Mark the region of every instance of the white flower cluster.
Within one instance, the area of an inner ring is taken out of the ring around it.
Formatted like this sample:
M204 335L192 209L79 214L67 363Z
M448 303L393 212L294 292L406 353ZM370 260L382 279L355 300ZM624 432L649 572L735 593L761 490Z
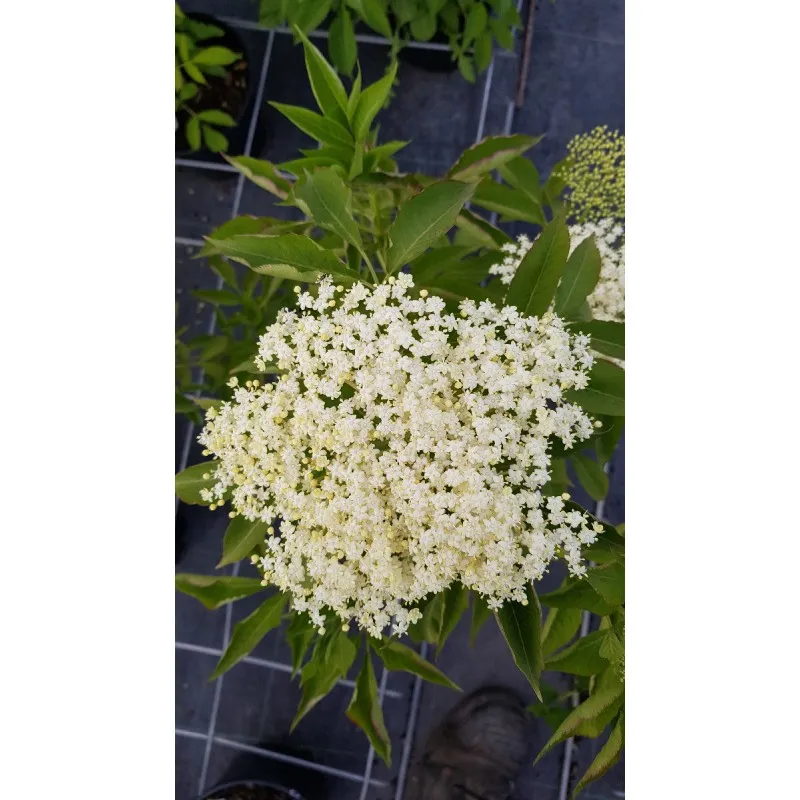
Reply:
M625 318L625 265L624 228L614 220L608 219L597 223L588 222L569 227L570 255L579 244L589 236L594 236L601 258L601 270L597 286L587 298L594 319L623 322ZM504 284L510 284L522 260L533 244L527 236L521 234L515 242L507 243L500 248L505 255L502 261L490 267L489 273L498 276Z
M270 530L265 558L258 560L267 581L292 594L292 605L322 627L328 609L377 636L391 623L399 634L421 616L412 604L457 582L484 595L493 609L509 599L525 602L525 586L543 575L551 559L563 554L573 574L582 574L581 545L593 542L602 527L591 523L585 514L565 508L565 497L544 497L540 491L549 478L549 437L556 436L568 447L592 434L592 421L581 408L564 400L565 390L586 387L592 359L586 336L568 334L558 317L524 317L514 308L463 300L458 314L445 313L445 302L422 291L411 297L412 278L403 274L373 288L358 283L346 291L324 277L312 292L299 295L299 311L282 311L260 340L258 367L274 364L283 372L275 384L262 385L256 380L235 388L233 400L210 412L199 440L219 461L212 490L204 490L204 499L219 505L229 499L236 513L272 524L280 518L280 531Z

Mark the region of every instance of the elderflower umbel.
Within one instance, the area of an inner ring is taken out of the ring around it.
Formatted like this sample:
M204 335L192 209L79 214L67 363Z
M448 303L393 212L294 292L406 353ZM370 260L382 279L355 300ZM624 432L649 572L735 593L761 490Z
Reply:
M457 582L484 595L492 609L509 600L524 601L526 585L542 576L552 558L562 554L573 574L584 574L580 547L597 539L585 514L567 509L562 497L545 497L539 492L550 476L549 437L555 436L568 447L592 434L592 421L581 408L564 400L564 391L586 387L592 360L586 336L569 334L557 316L524 317L514 308L463 300L458 315L447 313L441 297L411 297L412 277L402 274L373 288L357 283L343 293L327 278L298 298L299 311L283 310L259 341L259 358L283 371L275 384L234 388L233 397L209 417L199 440L218 460L213 488L202 493L205 501L226 502L248 520L280 521L280 530L267 535L267 553L259 562L266 580L291 594L293 609L308 612L315 625L322 628L327 610L377 636L391 623L399 634L421 616L412 604Z
M597 222L603 219L625 219L625 138L619 131L609 131L607 126L600 126L575 137L567 144L568 157L561 176L566 184L571 213L577 222Z
M601 270L597 285L586 298L594 319L623 322L625 318L625 266L624 227L609 219L596 223L586 223L569 226L570 255L579 244L589 236L594 236L601 258ZM516 243L512 242L503 245L501 249L504 254L502 260L488 269L490 274L499 276L502 283L510 284L521 262L533 244L527 236L520 234Z

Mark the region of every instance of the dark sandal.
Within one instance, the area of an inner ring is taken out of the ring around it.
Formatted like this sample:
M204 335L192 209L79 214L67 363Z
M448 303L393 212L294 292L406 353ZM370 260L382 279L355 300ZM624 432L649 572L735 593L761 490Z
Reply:
M404 800L510 800L516 778L530 757L530 733L529 720L522 701L509 689L488 687L478 690L466 697L456 705L430 735L421 759L410 777Z

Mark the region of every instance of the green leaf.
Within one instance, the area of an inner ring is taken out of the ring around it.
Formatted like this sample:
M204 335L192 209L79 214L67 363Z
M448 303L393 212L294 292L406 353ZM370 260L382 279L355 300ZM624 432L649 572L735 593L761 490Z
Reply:
M439 632L437 646L437 656L440 654L445 642L456 626L469 604L469 592L461 583L455 582L443 592L443 602L441 608L441 617L439 625Z
M286 10L287 0L260 0L259 5L259 24L265 28L272 28L283 24L286 20Z
M619 417L604 417L600 420L603 425L599 436L595 441L595 448L600 462L604 464L611 460L624 428L624 419Z
M351 147L347 148L337 146L325 145L315 148L301 149L300 152L307 157L312 158L330 158L332 163L337 163L343 166L349 166L354 156L354 149Z
M362 91L357 104L353 120L353 129L356 140L364 141L377 114L385 104L388 98L395 79L398 64L394 61L383 78L367 87Z
M302 282L313 282L318 272L347 277L352 280L358 280L358 275L354 273L329 250L322 247L309 237L291 233L277 236L257 235L241 235L219 240L209 239L210 243L221 252L230 258L249 267L259 273L272 275Z
M503 291L502 283L494 282L488 287L481 287L481 282L488 277L488 270L497 260L496 253L485 253L485 254L461 261L456 267L427 278L417 285L421 288L427 288L437 293L446 299L453 297L458 299L465 298L470 298L479 302L486 299L490 299L499 304Z
M234 269L231 264L221 257L217 255L213 255L208 260L208 265L212 270L223 282L234 290L238 292L238 283Z
M457 216L455 223L460 232L468 233L471 241L492 249L497 249L512 241L509 236L472 211L464 208Z
M372 645L388 670L393 671L405 671L418 676L427 681L460 691L460 688L435 666L420 656L417 652L395 640L385 639L380 642L372 639Z
M192 151L196 151L200 149L201 145L201 138L200 121L196 116L192 116L186 124L185 131L185 136L188 144Z
M291 160L281 164L280 168L284 171L291 173L299 178L307 172L311 172L320 167L331 167L339 163L337 160L331 157L323 157L316 156Z
M573 792L573 798L577 797L580 792L591 782L601 777L609 771L619 760L624 744L624 711L622 711L609 737L585 773L578 782Z
M608 629L599 649L599 654L615 667L620 660L624 658L625 652L624 645L614 629Z
M291 619L286 631L286 638L292 653L292 676L296 675L302 664L303 659L316 634L316 630L307 614L303 613L293 612Z
M593 568L587 571L585 578L593 588L603 599L608 604L614 606L624 605L625 593L625 573L624 562L616 561L603 566Z
M600 501L607 495L609 486L608 477L598 462L580 453L575 453L571 458L575 473L581 485L594 501Z
M408 23L412 21L419 11L416 0L391 0L391 9L400 24Z
M585 579L570 578L566 579L560 588L544 595L540 599L543 604L550 607L583 609L602 616L607 615L615 611L615 605L606 602Z
M305 33L315 29L323 22L330 12L332 7L332 0L313 0L301 3L296 0L288 0L293 6L297 6L292 11L291 21Z
M185 102L193 98L198 92L198 88L196 84L192 83L188 83L183 85L179 93L179 100Z
M592 320L572 324L571 329L589 335L591 339L591 349L622 361L625 357L625 327L624 323L600 320Z
M479 631L485 622L491 615L492 613L483 596L476 592L472 592L472 615L470 629L470 647L474 646L475 640Z
M448 173L447 177L456 180L469 181L487 174L509 161L517 157L534 145L542 138L517 134L505 136L494 136L485 138L465 151Z
M476 39L474 45L474 50L475 64L479 72L485 71L491 62L492 55L493 41L491 32L487 29L482 32Z
M505 182L526 195L537 205L541 205L541 194L539 173L532 161L524 156L519 156L499 166L498 171ZM537 137L538 142L542 137Z
M363 730L375 751L389 767L391 763L391 742L383 720L383 714L380 701L378 697L378 689L369 649L366 647L364 664L357 678L354 692L346 713L347 717Z
M357 52L357 47L352 20L343 3L337 15L332 22L329 29L328 45L331 59L339 72L347 75L351 74L356 62Z
M194 19L187 19L185 25L197 40L205 40L211 38L220 38L224 36L225 32L217 26L201 22Z
M402 141L391 141L373 148L365 152L363 171L368 172L374 171L382 161L389 158L409 143Z
M603 359L597 359L590 370L588 387L581 390L570 390L565 393L565 399L580 406L587 412L591 414L603 414L611 416L624 416L625 410L625 373L623 369Z
M569 250L569 237L567 227L562 217L545 227L521 262L507 292L505 304L517 307L520 312L529 316L541 316L548 310L565 266Z
M411 262L411 271L416 285L421 286L434 279L439 275L453 270L458 272L463 263L461 259L474 250L473 246L456 246L452 246L431 249L419 256Z
M393 39L393 34L392 29L385 11L385 5L381 3L381 0L355 0L349 4L356 9L364 21L368 26L388 39Z
M202 124L202 129L203 139L206 146L209 151L217 153L227 150L229 144L227 138L223 134L206 124Z
M502 633L507 642L515 662L528 680L538 698L543 700L539 679L544 666L541 638L541 607L533 585L527 585L526 590L528 603L525 605L507 600L495 614Z
M409 635L417 642L425 641L435 645L438 644L444 600L444 593L440 592L427 601L420 604L420 608L422 615L421 619L409 626Z
M606 526L606 529L603 534L599 535L595 542L582 548L582 554L587 560L592 561L598 564L607 564L624 559L625 552L624 543L624 538L615 533L610 526Z
M252 522L240 515L229 522L224 536L222 557L216 568L237 562L249 556L257 546L265 541L268 525L261 521Z
M600 647L606 635L606 630L600 630L579 639L571 645L558 653L549 657L545 662L545 669L577 675L588 676L596 675L604 671L608 666L608 661L599 654Z
M514 48L514 38L509 25L505 24L498 18L493 17L489 19L489 26L495 38L503 49L511 52Z
M347 100L346 111L348 125L352 130L352 124L354 120L357 107L361 94L362 77L360 68L357 64L357 70L356 77L353 83L350 94Z
M462 76L467 81L471 83L475 83L475 72L472 59L465 55L460 55L457 61L459 70Z
M469 10L466 20L463 37L462 46L466 47L471 43L486 29L488 21L488 14L485 6L480 2L476 2Z
M295 189L295 196L305 206L304 210L318 225L331 231L363 253L363 247L358 226L351 213L351 193L349 188L335 172L328 168L321 168L306 176Z
M314 139L327 144L352 147L354 142L352 135L345 127L332 119L326 118L308 109L297 106L284 104L270 101L270 104L291 121L299 129Z
M208 609L215 610L223 605L259 592L265 589L260 579L235 576L200 575L184 573L180 573L175 576L176 589L198 600Z
M224 290L203 290L201 289L192 291L193 296L202 302L208 303L217 306L237 306L241 305L241 298L236 294L232 292Z
M251 614L236 624L233 630L230 642L212 674L212 679L220 676L249 654L268 632L280 625L284 607L287 601L287 594L277 593L268 599Z
M305 715L332 690L337 681L346 675L357 654L357 646L345 635L340 631L336 631L331 637L318 643L311 658L303 669L301 680L303 692L300 704L290 728L290 733Z
M582 618L582 610L573 608L551 608L548 614L542 630L542 651L545 656L549 655L567 644L577 634Z
M601 687L599 683L594 693L585 701L571 712L567 718L548 741L538 755L534 763L536 763L557 744L573 736L584 722L597 718L601 714L624 694L624 685L618 680Z
M204 75L196 65L190 61L182 63L182 67L193 81L203 85L207 85L207 81Z
M523 221L539 225L544 225L546 221L540 206L528 195L510 186L500 184L487 177L480 182L472 200L473 204L500 214L503 221Z
M550 206L554 214L559 213L564 204L560 198L566 186L560 172L566 160L564 160L555 164L550 176L542 188L542 197L546 205Z
M363 166L364 146L362 142L357 142L354 149L354 153L348 171L348 180L352 181L356 177L363 171Z
M237 235L250 234L273 234L293 232L311 224L302 222L290 222L269 217L237 216L224 223L212 231L208 238L212 241L230 238ZM225 264L232 273L232 267L220 258L214 246L207 240L203 247L199 252L198 256L211 256L209 263L216 272L215 265ZM229 283L228 278L222 279Z
M600 276L601 264L601 258L593 237L589 236L580 243L569 257L561 280L556 291L554 304L556 313L563 318L571 318L579 311L587 297L594 289Z
M403 265L413 260L453 226L459 213L474 191L474 185L452 181L442 181L428 187L401 206L389 233L391 245L388 255L387 264L389 271L394 271Z
M337 73L326 60L320 51L298 28L294 30L303 43L306 67L313 93L319 108L325 117L329 118L347 128L349 127L347 112L347 98L344 87Z
M241 56L227 48L220 46L213 46L203 49L196 53L192 60L195 65L219 66L226 66L231 64L238 60Z
M265 189L283 200L287 198L293 184L280 175L275 165L268 161L245 156L232 157L225 156L226 160L237 169L246 177L260 187Z
M218 464L216 460L190 466L175 476L175 494L185 503L192 505L211 505L200 497L201 489L211 489L216 483L215 474Z
M575 735L583 737L595 738L601 735L606 728L617 716L624 704L624 695L620 695L617 699L595 717L583 721L576 730ZM614 667L609 667L606 663L606 670L597 677L594 692L604 691L619 681L619 677L616 673Z
M197 117L203 121L206 122L227 127L232 127L236 125L235 121L230 115L223 111L215 109L210 109L197 112Z
M433 38L436 31L437 23L435 14L429 12L427 13L421 13L410 21L410 28L413 39L420 42L426 42Z

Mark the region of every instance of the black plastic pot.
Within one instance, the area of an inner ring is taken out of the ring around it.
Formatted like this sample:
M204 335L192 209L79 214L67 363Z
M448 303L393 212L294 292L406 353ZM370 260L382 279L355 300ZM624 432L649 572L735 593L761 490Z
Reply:
M255 753L240 753L231 763L213 790L207 790L199 800L209 800L219 798L227 800L226 791L230 794L237 788L251 790L252 797L243 796L240 800L335 800L335 794L326 775L294 764L265 757ZM259 744L261 748L307 761L310 754L281 743L264 741ZM255 794L258 789L262 795Z
M227 152L232 155L239 155L244 153L250 122L254 108L258 74L252 63L252 54L248 52L244 41L236 29L212 16L195 12L190 17L200 22L211 24L223 30L225 34L216 38L204 40L203 46L224 46L235 52L244 54L245 100L234 113L229 112L236 122L236 126L229 128L217 127L227 138L229 143ZM178 126L175 132L175 149L176 157L220 163L224 163L222 156L207 150L203 147L198 151L192 151L189 147L184 134L188 114L179 112L176 115ZM251 151L254 155L262 151L266 137L266 129L262 119L257 126L254 140ZM238 66L239 62L228 68L232 70ZM222 177L231 177L226 173L222 173Z
M258 781L244 781L221 784L203 795L202 800L306 800L303 796L294 790L281 787L274 784Z

